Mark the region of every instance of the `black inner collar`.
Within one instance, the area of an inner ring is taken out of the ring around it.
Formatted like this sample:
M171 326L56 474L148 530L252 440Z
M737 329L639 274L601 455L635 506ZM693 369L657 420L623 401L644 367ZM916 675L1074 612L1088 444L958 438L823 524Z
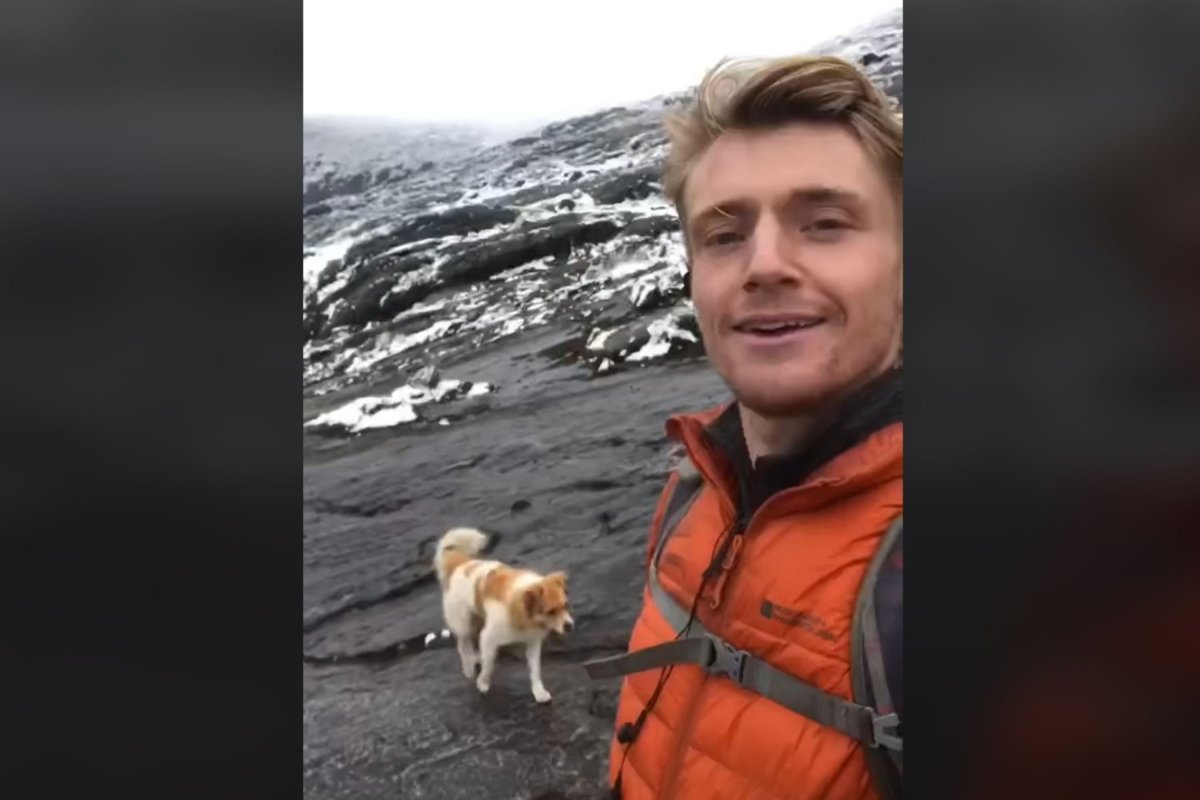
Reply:
M737 404L733 404L705 429L705 436L728 460L737 479L739 491L739 519L743 526L759 506L774 494L802 483L817 469L864 440L873 433L902 419L903 395L901 369L888 372L847 398L817 434L793 453L760 457L751 465Z

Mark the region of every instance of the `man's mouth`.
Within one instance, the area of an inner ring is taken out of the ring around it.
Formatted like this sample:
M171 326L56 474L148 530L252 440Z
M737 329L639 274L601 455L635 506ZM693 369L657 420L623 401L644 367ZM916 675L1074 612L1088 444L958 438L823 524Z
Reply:
M749 318L738 323L733 326L734 331L763 337L774 338L782 337L788 334L814 327L824 322L824 318L810 317L781 317L765 318Z

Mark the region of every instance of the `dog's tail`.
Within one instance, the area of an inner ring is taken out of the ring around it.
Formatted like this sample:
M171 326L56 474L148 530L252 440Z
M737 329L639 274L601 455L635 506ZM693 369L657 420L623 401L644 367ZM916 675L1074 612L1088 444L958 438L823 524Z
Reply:
M473 528L459 527L448 530L439 540L434 560L434 566L440 584L444 587L450 574L461 564L475 557L487 546L489 538L485 533Z

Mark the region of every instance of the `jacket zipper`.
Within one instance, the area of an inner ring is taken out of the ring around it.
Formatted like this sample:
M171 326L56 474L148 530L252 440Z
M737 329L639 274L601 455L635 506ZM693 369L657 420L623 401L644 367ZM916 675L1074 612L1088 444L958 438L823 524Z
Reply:
M682 760L690 743L702 698L712 676L706 673L703 677L700 686L686 708L684 720L677 737L673 754L665 772L659 795L662 800L670 800L674 795ZM735 527L731 532L729 541L731 544L734 538L743 536L749 527L740 514ZM695 599L698 607L705 602L702 597Z
M700 702L712 676L706 673L699 688L687 707L683 724L676 742L674 752L665 772L659 796L664 800L671 800L674 796L682 761L694 730ZM759 518L778 495L765 499L746 522L740 517L730 537L745 537ZM726 627L729 621L731 603L725 602L719 616L722 628ZM726 577L723 596L727 600L732 591L732 573ZM700 604L705 602L702 598Z

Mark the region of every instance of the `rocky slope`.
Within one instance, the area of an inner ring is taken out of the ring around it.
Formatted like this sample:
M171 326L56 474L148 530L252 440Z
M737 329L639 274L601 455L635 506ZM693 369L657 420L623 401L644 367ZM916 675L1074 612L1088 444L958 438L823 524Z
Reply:
M669 413L718 403L725 390L705 367L682 280L684 268L678 226L657 181L664 148L660 114L688 92L556 123L504 143L444 151L404 172L311 202L306 212L303 317L304 510L305 792L309 797L597 797L602 790L617 687L588 684L577 664L585 658L622 649L640 599L645 530L672 456L661 425ZM522 663L504 662L489 697L480 697L456 670L456 655L440 637L439 605L429 563L436 536L453 524L473 524L499 534L495 556L541 569L567 569L579 629L546 655L546 683L556 700L548 707L534 707ZM902 92L902 34L898 12L822 49L855 58L898 100Z

